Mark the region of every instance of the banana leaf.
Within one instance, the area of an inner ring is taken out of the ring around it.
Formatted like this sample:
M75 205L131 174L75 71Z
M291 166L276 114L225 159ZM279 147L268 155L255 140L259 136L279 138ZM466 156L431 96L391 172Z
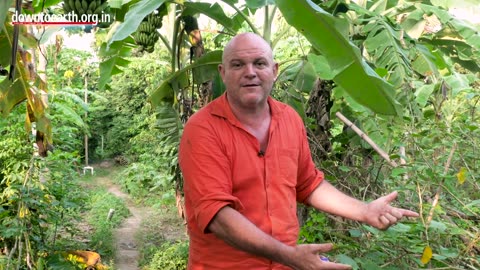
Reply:
M153 106L157 106L163 102L173 102L174 98L174 93L181 89L187 87L189 83L187 73L188 72L193 69L201 69L204 74L202 77L205 78L209 77L205 74L210 74L210 79L213 79L217 71L217 66L221 63L222 51L213 51L208 53L207 53L192 64L174 73L164 80L162 84L157 88L153 91L149 98L149 100Z
M327 60L334 75L333 79L338 86L342 88L359 103L377 113L388 115L401 115L400 105L393 97L395 90L393 86L378 76L375 72L362 58L358 48L348 41L348 23L342 19L332 16L310 1L306 0L299 0L295 1L285 0L276 0L277 5L288 23L294 27L303 35L307 38L314 48L320 52Z

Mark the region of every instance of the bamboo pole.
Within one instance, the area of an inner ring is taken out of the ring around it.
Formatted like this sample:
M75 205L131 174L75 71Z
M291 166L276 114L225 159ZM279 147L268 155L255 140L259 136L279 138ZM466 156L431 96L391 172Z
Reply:
M398 165L395 161L391 160L387 153L381 149L378 145L361 130L356 126L342 114L339 112L337 112L336 115L338 118L354 131L364 140L382 157L393 167L398 167Z
M87 133L85 133L84 138L85 156L85 167L88 167L89 165L89 158L88 153L89 149L88 144L88 137ZM87 77L85 74L84 83L84 88L85 86L84 95L84 101L87 106L88 104L88 84ZM87 121L88 113L89 112L85 111L85 124Z

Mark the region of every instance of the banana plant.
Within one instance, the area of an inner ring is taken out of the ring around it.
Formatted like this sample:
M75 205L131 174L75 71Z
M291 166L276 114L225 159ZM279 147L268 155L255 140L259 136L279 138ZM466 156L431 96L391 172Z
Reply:
M37 132L36 141L39 148L39 152L42 156L46 155L46 145L52 141L51 134L51 126L50 121L47 117L46 112L47 103L45 98L47 91L46 83L42 80L32 67L32 55L26 50L22 48L18 48L18 53L14 54L16 59L12 61L12 49L17 41L14 38L14 31L9 18L8 8L2 10L0 17L4 17L4 21L1 22L0 29L0 66L5 67L10 67L9 75L13 74L13 78L8 77L0 77L0 112L5 118L15 106L26 101L27 101L27 113L25 122L27 132L31 129L32 123L36 123ZM26 46L33 47L37 44L37 40L27 30L25 26L18 26L20 30L19 39L22 44ZM11 63L15 64L10 66Z

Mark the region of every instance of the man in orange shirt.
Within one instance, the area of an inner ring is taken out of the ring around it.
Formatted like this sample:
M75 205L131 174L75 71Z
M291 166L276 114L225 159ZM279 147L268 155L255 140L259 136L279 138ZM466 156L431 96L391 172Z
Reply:
M414 217L419 216L415 212L390 206L397 195L396 191L369 203L364 203L341 192L325 180L322 172L315 168L310 152L303 122L293 109L269 96L278 72L278 64L274 62L271 48L260 36L250 33L244 33L236 36L226 45L219 71L226 86L226 93L193 115L186 124L180 145L179 160L184 178L185 203L190 245L188 269L194 270L215 269L246 269L250 270L273 269L350 269L350 266L321 260L319 255L332 249L332 244L311 244L297 245L299 227L296 215L296 201L301 202L322 211L363 222L380 229L386 229L405 216Z

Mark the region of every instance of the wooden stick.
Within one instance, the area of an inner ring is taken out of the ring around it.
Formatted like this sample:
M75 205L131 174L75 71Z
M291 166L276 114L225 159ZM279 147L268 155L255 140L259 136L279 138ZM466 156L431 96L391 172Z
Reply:
M406 159L405 161L406 154L406 150L404 146L400 146L399 148L400 156L400 164L402 165L406 165ZM403 176L404 181L409 179L408 173L405 173Z
M437 189L432 206L428 215L427 220L426 226L428 227L433 218L434 212L434 210L437 205L439 201L439 197L442 190L442 183L440 183ZM450 166L453 155L456 149L456 143L454 143L451 150L448 158L445 165L444 170L444 174L447 174L448 170Z
M364 140L382 157L393 167L398 167L398 164L394 161L389 158L388 154L384 151L370 138L362 131L349 120L342 114L339 112L337 112L336 115L338 118L354 131Z

